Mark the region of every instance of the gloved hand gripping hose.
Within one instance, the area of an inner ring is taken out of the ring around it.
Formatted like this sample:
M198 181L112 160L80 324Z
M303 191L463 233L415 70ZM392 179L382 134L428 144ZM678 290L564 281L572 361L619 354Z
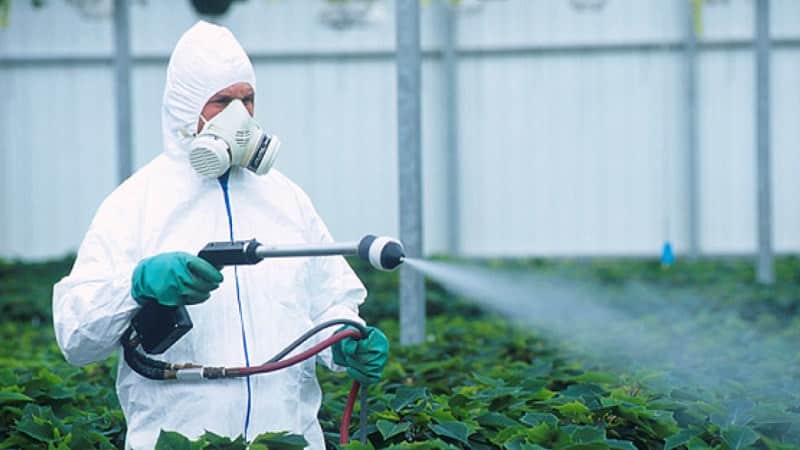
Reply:
M152 359L138 350L140 342L132 327L127 328L121 339L125 361L133 370L143 377L156 380L174 380L201 381L207 379L242 377L275 371L294 365L314 356L338 342L347 338L361 339L367 335L366 328L360 323L344 319L339 319L326 322L316 326L298 338L262 365L247 367L205 367L194 363L174 364ZM354 380L342 418L340 430L340 443L345 444L349 441L349 426L356 397L361 384ZM348 329L338 332L314 346L287 359L286 356L315 335L323 330L335 325L350 325L357 329ZM366 385L361 390L361 442L366 443Z

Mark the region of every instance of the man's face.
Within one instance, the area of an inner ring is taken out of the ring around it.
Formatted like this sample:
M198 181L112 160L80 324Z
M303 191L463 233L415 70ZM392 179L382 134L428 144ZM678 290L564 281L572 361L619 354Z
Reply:
M210 98L201 111L201 116L209 121L226 107L232 100L237 99L241 100L251 117L254 115L254 91L251 85L245 82L239 82L219 91ZM203 120L198 118L197 133L200 132L204 124Z

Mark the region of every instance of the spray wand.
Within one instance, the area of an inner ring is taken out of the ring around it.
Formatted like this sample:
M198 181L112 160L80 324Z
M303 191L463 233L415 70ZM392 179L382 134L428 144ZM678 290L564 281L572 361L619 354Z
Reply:
M138 350L140 346L148 354L162 354L193 327L192 323L185 306L170 307L150 302L139 310L121 339L126 363L141 376L156 380L199 381L214 379L243 377L275 371L294 365L314 356L345 338L361 339L366 336L366 329L361 323L345 319L333 320L317 325L299 337L267 362L258 366L242 367L207 367L192 363L175 364L153 359ZM253 239L248 241L214 242L208 244L197 254L219 269L229 265L253 265L266 258L287 257L308 257L338 255L356 255L379 270L392 271L405 260L403 245L398 241L390 238L367 235L358 242L346 243L309 244L278 246L266 246ZM357 394L361 390L361 442L366 442L366 386L361 387L359 382L354 381L347 401L340 428L340 444L349 442L349 425ZM339 331L312 347L296 355L286 358L289 354L318 333L335 325L350 325L355 328Z

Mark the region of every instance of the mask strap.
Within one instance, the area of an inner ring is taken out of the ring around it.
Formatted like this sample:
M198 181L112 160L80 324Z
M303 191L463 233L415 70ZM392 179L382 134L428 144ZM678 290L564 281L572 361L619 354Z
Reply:
M188 131L185 129L179 129L177 132L179 139L183 139L196 137L198 133ZM204 129L209 122L209 120L205 119L200 113L199 117L202 122L203 122L203 126L201 127L201 131Z

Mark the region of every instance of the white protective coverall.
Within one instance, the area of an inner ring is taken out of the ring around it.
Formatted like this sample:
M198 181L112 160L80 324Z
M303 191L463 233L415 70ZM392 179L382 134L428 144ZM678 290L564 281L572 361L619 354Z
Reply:
M120 347L119 339L140 305L130 296L132 271L140 260L163 252L182 251L196 254L207 242L256 238L270 244L332 242L332 238L304 192L274 168L264 177L240 168L231 169L226 193L220 180L200 178L188 163L188 146L202 107L213 94L239 81L255 85L254 69L242 48L228 29L200 21L182 36L171 56L163 99L162 122L165 151L116 188L100 206L81 245L71 273L55 285L53 297L54 325L58 344L69 363L83 365L102 360ZM367 294L362 284L342 257L267 259L256 265L223 268L224 281L207 302L187 308L195 327L159 358L171 362L193 362L210 366L240 366L261 364L314 325L337 317L360 321L357 308ZM231 438L244 434L248 440L265 431L287 431L304 435L313 448L324 449L323 434L316 416L322 399L313 359L277 372L238 379L209 380L204 382L153 381L139 376L120 358L116 390L127 422L126 448L152 449L161 429L179 432L194 439L208 430ZM334 369L330 349L320 355L321 362ZM297 351L302 351L336 331L330 330Z

